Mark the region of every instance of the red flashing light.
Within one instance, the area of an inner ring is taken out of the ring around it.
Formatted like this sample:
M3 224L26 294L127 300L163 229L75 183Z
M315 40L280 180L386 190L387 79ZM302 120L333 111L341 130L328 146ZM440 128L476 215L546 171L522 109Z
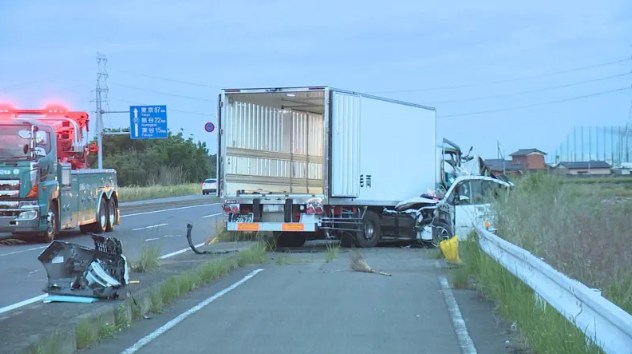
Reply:
M234 205L232 208L232 212L236 214L240 212L240 209L238 205Z
M319 215L323 214L323 208L321 206L317 206L315 209L315 213Z
M310 214L314 214L315 210L313 206L312 207L311 205L306 208L306 213L312 215Z

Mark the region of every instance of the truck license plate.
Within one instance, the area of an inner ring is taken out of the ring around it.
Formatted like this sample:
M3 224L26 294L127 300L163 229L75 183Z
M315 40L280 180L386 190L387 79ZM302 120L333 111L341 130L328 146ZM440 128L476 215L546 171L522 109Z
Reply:
M283 205L268 204L264 204L263 207L263 211L266 212L282 212L283 210Z
M242 223L252 223L254 220L254 214L250 213L251 214L242 214L234 215L233 218L233 222Z

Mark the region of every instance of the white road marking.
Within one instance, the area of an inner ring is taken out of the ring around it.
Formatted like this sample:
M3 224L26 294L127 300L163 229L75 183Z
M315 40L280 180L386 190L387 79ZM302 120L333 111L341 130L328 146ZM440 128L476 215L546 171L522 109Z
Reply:
M13 310L39 301L44 299L49 294L44 294L17 303L0 308L0 314L2 314ZM210 206L219 205L222 203L213 203L209 204L206 204L174 208L153 211L130 214L120 216L121 218L134 216L151 214L169 211L181 210L186 209L205 206ZM43 246L34 248L1 254L0 253L0 257L15 254L36 250L43 249L49 246ZM189 248L184 249L161 256L160 259L166 259L185 252L191 249ZM195 245L195 247L202 247L205 243L200 243L202 244Z
M477 354L477 350L475 348L472 340L469 335L466 325L458 305L447 280L445 276L439 276L439 278L446 303L451 316L452 323L456 334L459 345L463 354Z
M0 308L0 314L2 314L11 311L20 307L28 305L38 301L42 300L48 296L48 294L45 294L29 299L4 307Z
M181 254L191 250L190 248L187 248L183 249L173 252L167 254L159 257L159 259L165 259ZM205 243L201 243L194 246L197 248L201 247L205 245Z
M159 240L159 238L148 238L150 239L145 239L145 242L149 242L157 240Z
M217 214L212 214L201 217L203 218L207 218L214 217L219 215L223 215L225 213L215 213Z
M158 329L141 339L133 345L120 353L123 354L130 354L134 353L170 329L174 327L187 318L205 307L217 299L230 292L250 279L263 270L264 269L256 269L237 282L208 298L165 324Z
M218 205L220 205L220 203L213 203L211 204L205 204L189 206L174 208L165 209L152 211L136 213L132 214L121 215L120 218L122 218L141 215L145 215L159 213L169 211L182 210L191 208L202 207Z
M160 223L162 224L158 224L144 227L132 229L132 231L136 231L149 229L159 227L169 225L165 223Z
M44 249L49 246L41 246L43 247L39 247L31 248L23 250L11 252L0 254L0 257L16 254L32 251Z

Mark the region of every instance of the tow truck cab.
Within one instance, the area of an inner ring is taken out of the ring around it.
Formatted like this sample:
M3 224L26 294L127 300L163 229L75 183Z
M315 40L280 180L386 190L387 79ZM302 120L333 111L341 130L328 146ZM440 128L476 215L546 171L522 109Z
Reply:
M84 112L69 112L63 108L52 107L42 110L18 110L0 105L0 232L10 232L18 235L35 237L51 242L59 231L79 227L84 231L110 231L118 222L118 198L116 170L93 170L85 169L88 153L96 151L94 147L88 148L82 143L83 129L87 130L88 114Z

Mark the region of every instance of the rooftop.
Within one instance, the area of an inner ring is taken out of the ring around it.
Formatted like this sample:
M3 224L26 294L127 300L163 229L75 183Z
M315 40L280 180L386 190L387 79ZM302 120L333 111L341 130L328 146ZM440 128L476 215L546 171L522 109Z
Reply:
M602 161L578 161L576 162L560 162L557 166L562 166L568 169L581 169L602 168L611 168L612 166L606 162Z
M484 161L487 166L492 170L497 171L503 171L501 170L510 171L518 171L525 168L527 166L524 164L515 164L508 160L498 159L485 159Z
M546 153L538 149L532 148L528 149L520 149L517 151L509 155L512 156L526 156L534 153L538 153L544 155L546 155Z

